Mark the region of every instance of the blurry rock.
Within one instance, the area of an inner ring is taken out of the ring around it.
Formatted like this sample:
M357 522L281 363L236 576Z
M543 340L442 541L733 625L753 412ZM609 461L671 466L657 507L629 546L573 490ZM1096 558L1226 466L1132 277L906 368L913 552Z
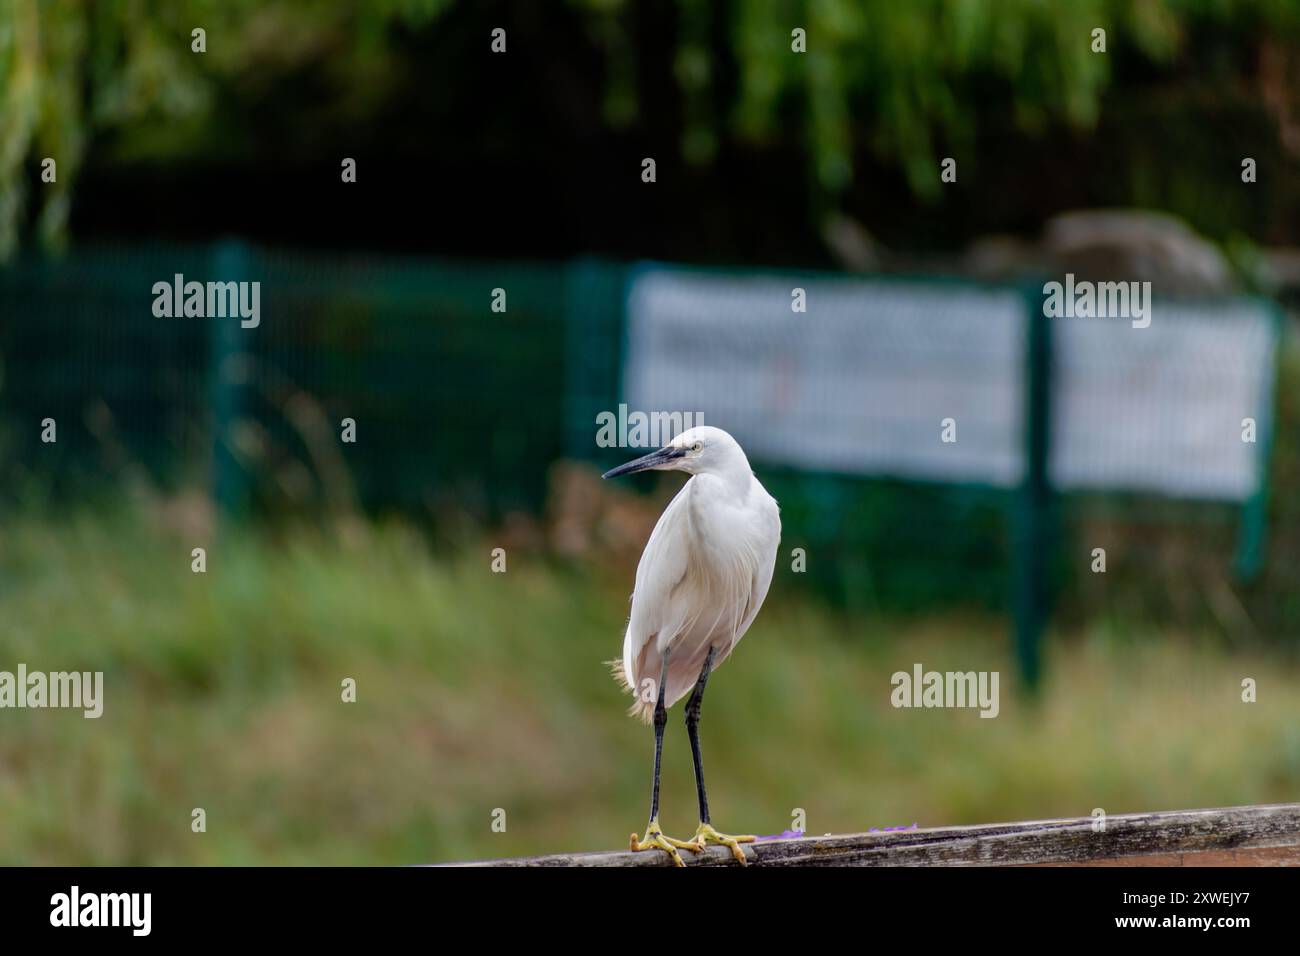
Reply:
M1150 281L1156 292L1171 294L1223 295L1235 289L1227 261L1215 245L1199 236L1178 218L1157 212L1130 210L1097 210L1063 213L1047 222L1042 247L1055 264L1055 272L1073 272L1077 277L1105 281Z
M1077 278L1098 281L1150 281L1155 292L1177 295L1216 295L1235 291L1236 284L1226 259L1216 245L1194 233L1183 221L1163 213L1137 210L1091 210L1062 213L1047 222L1041 241L1029 242L1013 236L993 235L978 238L968 246L962 265L964 273L988 281L1003 281L1035 276L1073 273Z

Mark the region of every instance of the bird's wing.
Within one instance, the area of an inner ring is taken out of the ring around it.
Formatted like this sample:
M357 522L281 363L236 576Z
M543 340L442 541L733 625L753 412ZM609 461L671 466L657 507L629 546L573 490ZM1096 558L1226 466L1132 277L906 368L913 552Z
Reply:
M772 580L774 571L774 560L760 563L753 573L752 584L746 608L743 614L737 631L736 642L746 633L764 601Z
M627 685L636 693L640 679L648 676L658 681L660 674L640 673L647 647L664 627L679 627L681 623L669 620L673 608L670 597L687 573L688 562L687 525L689 521L687 489L689 482L671 501L658 520L641 557L637 571L631 611L623 648L623 669ZM651 655L656 662L659 658L656 653Z
M779 511L774 500L769 497L770 509L764 509L765 532L762 536L761 552L757 555L748 602L740 620L735 643L745 634L763 604L774 574L775 561L780 539L780 526Z

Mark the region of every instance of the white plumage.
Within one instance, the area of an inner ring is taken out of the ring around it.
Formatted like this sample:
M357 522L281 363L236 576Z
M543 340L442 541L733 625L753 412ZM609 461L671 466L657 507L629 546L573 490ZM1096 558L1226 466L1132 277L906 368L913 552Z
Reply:
M745 634L766 597L772 577L780 535L779 507L753 474L742 448L725 430L703 425L684 432L661 451L610 473L648 469L685 471L693 475L662 513L645 548L637 570L630 618L624 640L621 679L637 700L630 711L648 722L652 717L664 652L669 654L664 705L670 706L693 689L711 645L715 650L712 667L716 670Z

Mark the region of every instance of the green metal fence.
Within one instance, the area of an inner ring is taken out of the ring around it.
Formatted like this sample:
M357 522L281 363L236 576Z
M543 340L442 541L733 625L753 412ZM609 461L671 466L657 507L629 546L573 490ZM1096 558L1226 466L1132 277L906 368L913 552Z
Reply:
M608 466L628 453L595 447L595 415L622 401L629 266L594 260L552 264L432 261L288 252L229 242L211 246L91 248L54 262L30 258L0 270L0 499L12 507L46 499L91 499L115 493L119 482L143 475L160 487L207 486L225 511L270 516L337 506L438 516L451 509L488 523L515 509L541 512L550 464L565 456ZM1079 572L1071 510L1054 493L1046 470L1052 433L1052 337L1039 309L1026 298L1030 321L1025 353L1025 479L1012 489L833 473L755 461L783 508L783 553L802 545L811 555L803 583L850 607L869 612L973 605L1014 615L1024 673L1037 674L1037 648L1053 590ZM152 313L153 285L179 274L200 281L261 281L263 318L257 329L242 329L236 319L158 318ZM1248 508L1244 554L1261 557L1267 498L1261 493ZM1196 509L1231 537L1239 510L1215 506ZM41 421L57 420L58 443L41 442ZM344 418L356 422L356 443L338 441ZM1127 513L1153 514L1149 497Z
M40 494L96 494L129 463L163 487L208 480L228 511L257 506L267 512L347 499L368 509L429 509L454 496L458 506L487 521L513 508L540 508L548 464L561 454L564 270L555 266L323 257L226 244L208 248L146 248L91 250L57 262L28 261L0 271L2 391L5 486ZM263 322L255 329L242 329L237 319L155 318L151 287L178 274L197 281L261 281ZM58 422L58 444L41 443L38 423L49 416ZM356 421L356 444L338 442L343 418ZM491 311L495 288L506 290L505 312Z

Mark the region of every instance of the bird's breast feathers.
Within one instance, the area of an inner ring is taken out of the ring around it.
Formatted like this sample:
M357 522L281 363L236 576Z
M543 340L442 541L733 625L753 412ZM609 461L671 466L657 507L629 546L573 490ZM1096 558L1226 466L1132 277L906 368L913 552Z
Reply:
M667 696L669 704L689 687L708 647L717 645L716 665L721 663L748 629L766 595L772 576L781 531L777 504L755 478L742 494L711 475L696 475L676 495L657 522L638 567L631 614L624 644L623 677L635 689L645 677L657 678L663 651L671 650L673 665Z

